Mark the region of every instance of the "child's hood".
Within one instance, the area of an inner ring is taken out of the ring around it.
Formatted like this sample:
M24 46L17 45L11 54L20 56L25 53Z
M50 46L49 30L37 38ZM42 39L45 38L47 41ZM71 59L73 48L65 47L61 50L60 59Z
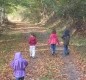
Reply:
M26 60L22 58L21 52L16 52L15 55L14 59L11 63L11 65L14 69L19 68L25 68L28 64L28 62ZM17 66L17 67L16 68L16 66Z
M31 40L35 40L37 38L33 36L30 37Z
M22 57L21 52L16 52L15 55L14 60L18 59L22 59Z

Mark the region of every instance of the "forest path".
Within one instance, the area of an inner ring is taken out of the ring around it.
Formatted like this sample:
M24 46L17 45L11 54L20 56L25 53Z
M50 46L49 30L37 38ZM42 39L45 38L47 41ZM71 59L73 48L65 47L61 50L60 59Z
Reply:
M51 53L48 44L47 46L47 41L49 36L49 32L48 34L45 28L32 25L22 23L22 24L20 23L15 25L17 26L13 28L10 29L12 30L7 33L11 34L10 33L14 34L17 33L22 33L22 38L18 44L14 46L18 47L17 48L17 49L13 51L11 49L10 55L8 55L8 57L11 62L12 57L13 59L14 53L12 53L18 50L20 50L22 53L25 59L26 58L28 62L29 63L27 68L26 71L26 75L25 80L86 80L86 74L82 71L86 71L81 69L83 67L78 63L81 63L80 59L79 61L80 55L79 56L78 54L79 58L77 58L77 55L76 55L74 50L70 48L70 52L71 51L69 55L65 56L64 57L63 50L63 45L57 47L58 50L57 51L56 55L51 55ZM30 32L32 32L36 33L38 40L38 42L36 48L36 58L34 58L36 59L30 58L29 53L28 41L27 40ZM4 72L2 73L5 75L6 79L5 78L2 80L14 80L13 73L12 75L12 71L9 66L9 64L8 66L9 61L6 64L5 68L6 68ZM9 69L11 75L7 74L8 72ZM12 41L15 45L15 41L16 40ZM86 67L85 63L82 65L85 65ZM7 69L8 67L8 71ZM0 79L1 80L2 78Z

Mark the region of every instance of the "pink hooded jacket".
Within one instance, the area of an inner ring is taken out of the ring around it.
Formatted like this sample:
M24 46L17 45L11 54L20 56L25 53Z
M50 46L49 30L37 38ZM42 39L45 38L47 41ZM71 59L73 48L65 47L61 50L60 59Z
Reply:
M57 34L53 33L52 33L49 38L48 43L51 44L57 44L58 43L59 45L59 42Z

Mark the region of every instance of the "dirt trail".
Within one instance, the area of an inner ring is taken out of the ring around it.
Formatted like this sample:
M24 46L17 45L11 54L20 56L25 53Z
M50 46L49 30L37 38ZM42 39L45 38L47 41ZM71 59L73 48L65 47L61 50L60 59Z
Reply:
M46 31L46 29L45 29L41 27L41 28L37 26L36 27L34 26L31 27L31 25L29 26L26 24L20 25L18 23L16 28L13 28L13 32L16 33L14 32L18 30L18 32L26 33L27 31L27 33L31 32L35 32L39 34L37 37L38 37L38 42L36 50L36 58L34 59L30 58L29 55L27 40L26 38L26 40L24 39L20 42L21 46L23 49L23 51L21 50L23 52L23 56L27 59L29 64L26 70L27 74L25 78L25 80L86 80L86 78L82 78L83 75L83 77L85 76L83 72L84 71L79 71L78 68L77 64L76 66L77 61L76 63L76 58L73 53L72 51L68 56L64 56L64 54L62 52L63 47L61 45L60 47L58 46L57 54L54 56L51 55L49 47L47 44L47 39L49 35L48 34ZM12 80L15 78L9 78L11 79L6 79L8 80ZM23 37L27 35L25 34L24 34ZM20 27L21 26L23 27Z
M74 58L76 57L72 56L72 54L68 55L70 56L66 56L62 57L63 63L64 61L64 66L60 67L63 69L61 70L63 75L66 74L67 78L67 80L81 80L80 77L81 79L81 75L83 75L82 71L78 71L77 65L74 63Z
M46 74L46 72L45 74L46 71L48 75L48 73L45 69L46 64L50 62L47 62L50 61L51 63L47 65L47 67L51 66L50 72L51 70L51 75L49 75L49 77L52 76L54 77L51 77L51 80L58 80L56 79L61 80L81 80L80 77L81 79L81 75L83 75L83 72L82 71L78 71L78 69L75 63L74 62L74 58L75 58L72 53L70 55L66 56L63 55L62 51L58 49L58 53L57 51L58 55L57 53L56 56L54 56L50 55L49 47L47 46L46 42L44 43L44 41L48 41L47 40L48 34L45 33L47 32L45 32L41 34L41 33L40 31L41 36L40 37L43 41L43 42L39 42L39 46L36 47L38 47L37 50L36 56L38 57L34 60L35 59L30 59L29 62L30 63L28 67L28 70L29 74L27 78L25 79L28 80L28 78L35 80L39 80L38 76L39 77L41 74L42 76ZM54 66L56 71L57 71L58 68L60 70L57 72L54 72L54 73L53 75L53 69L51 65L53 64L53 68ZM63 76L59 76L61 77L59 78L58 74L59 75L61 74ZM39 27L34 27L33 29L35 30L35 29ZM44 68L45 72L43 70L43 72L39 72L42 71ZM46 45L41 45L44 44L45 44ZM62 46L59 47L62 48ZM58 75L56 75L54 75L54 74L56 74ZM42 29L41 27L40 29ZM62 68L61 66L62 64ZM48 58L48 61L47 60ZM56 62L57 61L59 62Z

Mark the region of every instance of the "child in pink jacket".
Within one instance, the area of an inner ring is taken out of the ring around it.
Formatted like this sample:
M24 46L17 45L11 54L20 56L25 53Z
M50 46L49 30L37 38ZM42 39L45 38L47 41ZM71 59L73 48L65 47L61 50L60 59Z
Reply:
M58 37L56 33L56 29L55 31L54 29L50 35L48 42L50 44L51 52L52 50L52 54L53 56L56 52L56 44L60 45L59 44L59 42Z

